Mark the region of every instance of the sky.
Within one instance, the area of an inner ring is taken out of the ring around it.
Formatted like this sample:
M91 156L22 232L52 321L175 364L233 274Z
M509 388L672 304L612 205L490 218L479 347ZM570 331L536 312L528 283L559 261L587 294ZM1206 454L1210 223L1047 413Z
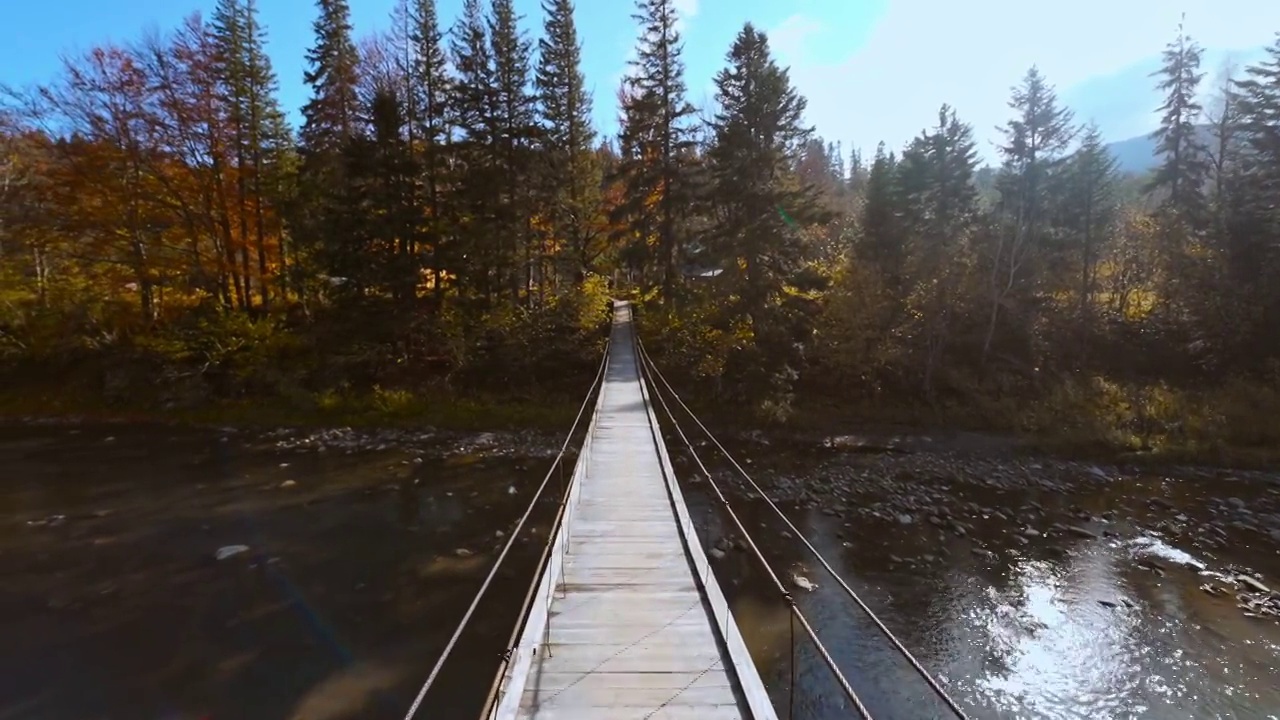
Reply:
M1008 119L1008 92L1035 63L1082 120L1096 120L1108 139L1119 140L1152 130L1159 100L1148 74L1157 67L1161 50L1174 36L1183 12L1187 29L1206 49L1207 80L1230 58L1247 63L1280 32L1280 3L1275 0L1078 0L1041 10L1046 4L1014 0L674 0L681 14L690 101L701 106L714 100L713 80L736 33L747 20L768 34L774 53L808 101L807 119L825 139L871 154L879 140L895 150L936 120L938 107L946 101L975 129L981 156L993 160L998 127ZM148 29L169 30L193 11L208 13L214 0L135 0L110 4L97 0L0 1L0 83L23 86L56 78L62 55L79 53L105 41L128 43ZM594 92L596 125L607 133L617 130L615 94L638 34L629 0L579 0L576 13L588 86ZM315 0L258 0L284 104L294 115L305 100L304 53L311 42ZM393 0L350 0L357 36L386 28ZM541 32L540 0L515 0L527 31L535 39ZM463 0L439 0L440 15L447 24L457 15Z

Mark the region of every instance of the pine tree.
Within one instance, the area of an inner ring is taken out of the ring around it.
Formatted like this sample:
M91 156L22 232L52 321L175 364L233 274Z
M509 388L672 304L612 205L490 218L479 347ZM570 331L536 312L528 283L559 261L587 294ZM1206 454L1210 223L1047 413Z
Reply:
M1162 56L1164 65L1154 75L1160 78L1157 87L1165 93L1160 126L1151 136L1156 142L1156 154L1163 159L1150 181L1149 189L1166 191L1163 207L1174 214L1192 231L1203 229L1207 215L1207 202L1205 196L1209 170L1208 150L1199 136L1197 127L1202 109L1196 97L1203 74L1200 70L1202 51L1198 44L1186 35L1179 23L1178 35L1166 48Z
M248 303L249 255L250 234L254 238L260 299L264 308L270 305L268 232L280 239L280 261L285 262L283 226L273 220L275 227L268 228L269 217L275 217L286 201L284 187L287 183L280 174L288 171L292 143L283 112L276 98L278 84L265 48L266 33L258 18L255 0L220 0L214 11L211 28L217 55L217 71L223 84L223 99L228 108L228 119L235 137L234 161L237 169L237 209L239 224L241 261L245 298Z
M303 123L300 133L302 160L299 182L299 198L294 222L317 258L329 258L327 270L331 276L342 278L342 262L332 263L350 255L346 248L356 237L346 226L353 222L348 209L352 189L343 169L349 164L344 159L358 135L359 113L357 91L359 58L352 38L347 0L316 0L320 15L314 23L315 45L306 53L309 66L303 79L311 88L311 97L302 109Z
M447 257L447 225L444 195L448 180L447 144L449 139L449 105L451 82L446 54L443 47L435 0L412 0L410 41L413 46L412 80L408 96L412 101L407 114L413 153L420 167L427 219L423 238L430 248L430 264L437 303L442 299L444 288L443 275Z
M779 67L770 54L767 38L748 23L738 35L727 57L728 66L715 76L717 112L713 120L714 139L708 155L712 186L711 193L720 220L713 235L726 277L735 284L742 301L741 311L763 324L784 287L801 268L806 253L800 229L830 216L819 209L820 199L815 186L802 183L793 171L813 132L802 123L806 102L792 86L787 71Z
M873 264L884 278L887 286L892 290L898 289L902 279L904 241L898 221L901 212L897 202L897 159L891 151L887 155L882 141L878 146L866 180L864 200L861 213L861 234L858 246L857 259Z
M1104 243L1109 236L1109 229L1115 221L1118 209L1116 194L1117 174L1117 162L1107 147L1096 125L1090 124L1085 128L1080 146L1071 157L1066 169L1067 179L1066 216L1069 229L1077 240L1080 271L1078 292L1080 320L1086 332L1097 284L1098 262L1105 250Z
M591 100L581 68L581 48L573 18L573 0L544 0L544 34L541 40L536 82L542 126L542 151L546 168L542 177L543 197L552 238L568 245L560 263L576 282L583 280L598 254L596 239L599 225L601 170L595 151L596 134L591 122Z
M1229 220L1228 276L1234 288L1238 306L1256 308L1256 315L1245 329L1245 346L1239 350L1255 363L1280 355L1280 291L1275 280L1280 271L1280 173L1280 35L1267 49L1265 59L1246 69L1246 77L1236 84L1238 109L1237 124L1239 167L1233 178L1232 209Z
M536 133L536 97L531 91L531 43L520 29L512 0L493 0L488 26L493 60L496 119L495 165L502 180L497 205L497 239L505 239L508 246L500 250L509 289L515 302L530 296L534 266L531 219L532 205L529 190L533 164L532 151Z
M935 391L935 379L952 340L953 319L960 303L960 291L973 255L973 245L978 217L977 193L973 180L976 163L976 147L971 127L959 121L953 109L944 104L939 111L937 125L912 141L899 162L899 195L904 208L910 208L903 218L907 252L904 275L907 281L906 296L919 326L915 331L924 346L922 389L931 399Z
M624 160L620 170L625 178L629 196L644 205L630 208L630 221L635 231L656 234L657 258L664 294L670 298L679 280L679 263L683 229L680 225L686 210L693 202L692 172L694 144L690 123L694 110L685 97L683 46L677 24L679 17L674 0L636 0L638 12L633 16L642 26L636 58L631 65L631 75L624 81L626 100L623 105ZM649 202L656 194L656 203Z
M465 0L462 13L451 30L450 49L455 76L448 108L458 174L452 200L456 217L456 243L451 255L459 261L456 271L460 280L470 285L472 290L491 300L497 274L504 262L496 239L495 211L496 189L505 183L497 174L492 151L496 146L498 114L494 89L496 80L485 20L480 0Z
M1050 243L1049 223L1054 199L1054 175L1061 166L1064 155L1075 134L1070 110L1059 105L1054 89L1034 65L1026 74L1021 85L1013 89L1009 106L1016 114L1004 129L1005 142L998 148L1004 160L996 185L1000 193L999 210L1004 219L1004 232L1000 233L990 261L990 279L991 309L982 354L984 365L996 335L1001 309L1007 306L1010 298L1034 272L1030 264L1035 255Z
M311 87L312 95L302 110L304 120L300 140L305 150L311 154L342 150L349 139L356 134L358 118L357 97L357 77L358 55L351 34L350 12L347 0L316 0L320 14L313 26L316 37L315 45L306 53L309 68L304 75L304 81Z

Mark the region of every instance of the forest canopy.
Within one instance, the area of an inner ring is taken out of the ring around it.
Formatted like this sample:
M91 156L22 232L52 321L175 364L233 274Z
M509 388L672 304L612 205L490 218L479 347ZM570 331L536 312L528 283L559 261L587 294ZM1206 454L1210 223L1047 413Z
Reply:
M439 18L434 0L399 0L388 32L354 38L347 0L317 0L300 127L289 127L254 0L220 0L208 19L195 14L177 28L68 57L60 76L39 87L6 89L0 102L0 366L17 407L201 407L222 402L319 408L371 396L384 413L426 397L573 395L598 358L609 296L638 301L646 343L691 393L774 420L835 413L1071 434L1113 446L1260 447L1280 437L1274 414L1280 404L1280 180L1280 34L1259 64L1206 83L1199 46L1179 28L1162 55L1156 170L1144 177L1121 175L1098 129L1078 120L1035 66L1012 87L995 167L982 167L963 110L944 104L905 147L846 152L805 124L806 102L772 52L766 34L747 23L727 50L707 108L688 102L674 0L637 0L637 51L616 93L620 130L609 138L593 127L572 0L544 0L536 44L510 0L466 0L458 18Z

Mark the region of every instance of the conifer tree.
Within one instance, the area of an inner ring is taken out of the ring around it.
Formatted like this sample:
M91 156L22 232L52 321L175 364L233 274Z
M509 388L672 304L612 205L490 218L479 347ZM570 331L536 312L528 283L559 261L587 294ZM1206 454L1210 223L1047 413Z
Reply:
M861 212L861 233L857 256L859 260L872 263L883 277L889 289L896 289L901 281L904 245L898 220L900 212L897 202L897 160L893 152L886 154L884 143L880 142L877 147L866 181L864 200Z
M303 79L311 88L311 96L302 109L304 120L300 137L304 150L311 154L340 151L356 133L358 121L357 94L357 78L358 56L351 33L350 12L347 0L317 0L319 15L313 26L316 38L314 46L307 53L308 68Z
M423 201L426 216L423 238L429 247L432 277L437 303L442 299L444 289L443 274L447 261L446 239L448 235L445 196L448 180L449 105L451 80L439 25L436 0L414 0L410 10L411 22L410 41L413 47L412 83L409 89L412 106L407 114L413 153L421 173Z
M1097 285L1098 265L1118 209L1116 196L1117 164L1096 125L1090 124L1084 130L1080 146L1070 158L1066 171L1066 200L1067 211L1064 216L1068 229L1078 244L1078 255L1080 272L1078 289L1079 314L1082 325L1088 323Z
M214 11L211 28L216 54L217 71L222 83L223 99L235 139L234 159L237 169L237 210L241 243L241 265L244 278L249 279L249 242L252 235L256 256L260 300L264 308L270 304L268 233L280 238L280 263L285 264L284 227L276 221L274 227L268 228L269 206L277 211L286 203L285 189L292 143L283 112L276 97L277 81L265 48L266 31L259 21L255 0L220 0ZM282 269L280 277L283 290L285 274Z
M1280 354L1280 288L1275 279L1280 272L1280 193L1280 104L1280 36L1279 32L1263 59L1246 70L1245 77L1236 84L1237 122L1235 133L1239 138L1239 166L1233 176L1232 211L1228 226L1228 274L1239 306L1255 308L1255 312L1244 331L1246 345L1239 350L1256 364Z
M495 134L494 160L501 182L497 187L495 240L506 245L498 250L513 302L529 296L534 266L531 218L532 204L529 190L533 163L532 151L536 133L536 98L530 87L532 62L531 43L521 30L512 0L493 0L488 25L494 73Z
M471 290L488 300L492 299L503 258L496 234L495 214L496 190L503 182L497 174L493 153L497 140L497 113L494 67L481 0L465 0L462 13L451 30L450 51L455 75L448 107L457 171L456 184L452 193L452 203L456 218L456 245L451 255L460 260L457 270L460 280L469 285Z
M357 136L359 112L357 94L359 58L353 41L347 0L317 0L319 15L314 24L315 44L307 53L308 67L303 79L311 87L311 96L302 109L303 123L300 133L302 160L299 182L299 200L294 223L306 237L306 242L319 258L328 258L326 271L340 279L341 261L336 267L332 262L350 255L346 245L354 241L354 233L342 231L352 220L348 214L352 189L344 171L344 155L350 152L351 144Z
M1050 250L1049 222L1056 194L1055 174L1060 169L1065 153L1075 134L1070 110L1059 105L1055 91L1034 65L1025 75L1021 85L1014 87L1009 107L1016 113L1003 130L1004 143L998 148L1004 160L996 184L1000 194L999 209L1003 222L989 261L990 314L982 353L984 365L996 335L1001 311L1035 272L1032 266L1038 252Z
M972 180L976 164L976 148L971 127L959 121L953 109L944 104L939 111L937 125L914 140L903 153L900 164L901 192L905 207L911 208L904 218L908 250L905 274L908 284L905 291L918 327L912 329L924 347L922 389L931 398L935 391L935 379L950 345L960 293L973 251L974 238L978 221L977 192Z
M749 319L757 350L775 362L794 360L787 348L794 345L785 328L785 289L803 268L807 254L802 229L831 218L820 206L820 197L814 185L803 183L794 171L813 131L802 123L806 102L792 86L788 73L773 60L766 37L749 23L739 32L727 56L728 66L715 76L717 113L712 121L713 139L708 152L712 202L717 220L712 230L713 252L724 270L720 282L739 300L733 314ZM773 383L786 374L766 364L752 363L752 373L763 372L759 380Z
M679 260L683 230L681 223L694 195L691 169L693 165L693 133L690 123L694 110L686 99L682 40L677 25L679 17L674 0L636 0L637 12L633 17L641 24L641 34L629 77L625 81L622 126L621 133L625 150L621 168L630 202L641 204L626 206L633 230L656 235L656 257L665 296L671 296L679 280Z
M1187 36L1180 23L1177 36L1167 47L1162 55L1163 65L1155 74L1159 79L1157 87L1166 94L1160 109L1162 114L1159 128L1152 133L1161 162L1151 179L1149 189L1165 191L1166 195L1163 206L1191 231L1203 229L1207 216L1206 189L1210 164L1208 151L1198 133L1197 125L1201 118L1202 107L1196 97L1203 74L1200 70L1202 51L1198 44Z
M574 6L572 0L544 0L544 33L539 45L539 63L536 76L545 170L542 179L542 192L547 220L553 239L568 244L558 264L579 282L595 260L599 222L601 171L595 152L596 134L591 122L591 100L581 68L581 46L573 19Z

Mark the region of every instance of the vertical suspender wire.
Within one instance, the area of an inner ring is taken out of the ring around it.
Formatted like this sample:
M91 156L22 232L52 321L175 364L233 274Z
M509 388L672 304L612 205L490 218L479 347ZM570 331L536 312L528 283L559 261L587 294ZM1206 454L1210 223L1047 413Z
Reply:
M795 632L795 618L793 614L790 619L790 675L788 693L788 720L793 720L795 703L796 675L796 655Z
M654 381L652 364L646 365L643 356L639 359L641 372L646 374L656 397L675 430L689 450L695 462L706 477L717 498L787 604L794 620L798 620L818 650L824 662L832 672L847 697L864 720L872 720L871 714L847 680L812 627L796 605L793 596L789 593L752 538L699 456L677 421Z
M934 678L836 571L792 522L741 466L684 402L657 368L641 343L639 349L651 369L651 375L659 378L673 398L749 484L781 519L800 542L804 544L825 570L857 605L925 681L944 704L961 720L969 720L967 715Z

